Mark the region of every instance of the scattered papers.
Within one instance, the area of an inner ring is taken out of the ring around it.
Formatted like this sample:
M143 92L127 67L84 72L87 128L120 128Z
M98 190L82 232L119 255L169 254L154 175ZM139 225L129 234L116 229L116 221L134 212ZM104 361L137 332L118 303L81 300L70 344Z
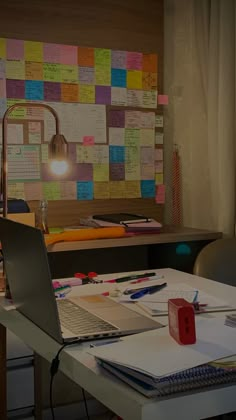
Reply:
M155 378L159 378L197 366L207 363L220 358L235 355L236 339L235 331L224 324L225 318L214 318L212 319L197 319L196 324L197 340L195 344L186 346L181 346L170 336L168 327L130 336L119 342L87 350L87 351L98 359L135 369L136 371L148 374Z

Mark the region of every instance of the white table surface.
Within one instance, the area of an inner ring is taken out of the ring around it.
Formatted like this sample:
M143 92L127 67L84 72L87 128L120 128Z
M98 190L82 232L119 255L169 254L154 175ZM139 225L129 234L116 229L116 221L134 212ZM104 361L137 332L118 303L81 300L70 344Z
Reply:
M185 393L163 398L148 399L128 386L98 367L93 357L87 353L89 342L66 348L61 354L60 370L83 388L125 420L150 420L154 419L173 420L176 416L182 420L194 419L198 420L219 414L236 411L236 386L225 386L215 389L205 389L192 393ZM61 346L17 311L11 309L2 296L0 300L0 323L7 327L37 353L50 362ZM163 274L166 282L172 284L181 282L200 289L233 305L236 301L236 288L171 269L160 269L156 271ZM93 285L76 287L76 292L80 291L80 294L93 293ZM223 312L197 315L198 317L211 318L215 316L224 316ZM167 324L167 317L156 317L157 320ZM107 274L104 278L110 278Z

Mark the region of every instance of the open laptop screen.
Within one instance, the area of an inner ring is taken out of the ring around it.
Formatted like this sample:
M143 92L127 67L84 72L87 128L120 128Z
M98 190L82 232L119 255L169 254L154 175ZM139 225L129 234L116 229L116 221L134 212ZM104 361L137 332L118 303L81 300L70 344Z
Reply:
M11 292L14 304L19 312L20 312L57 341L62 342L58 312L51 279L51 275L48 260L43 234L39 229L9 220L1 217L0 220L0 238L3 253L5 269Z

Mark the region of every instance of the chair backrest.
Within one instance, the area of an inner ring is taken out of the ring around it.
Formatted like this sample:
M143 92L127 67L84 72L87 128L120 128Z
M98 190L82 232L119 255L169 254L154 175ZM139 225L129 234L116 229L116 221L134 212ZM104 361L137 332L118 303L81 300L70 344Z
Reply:
M203 248L198 255L195 261L193 270L194 274L200 276L220 282L229 285L236 286L236 238L228 238L226 239L219 239L210 243Z

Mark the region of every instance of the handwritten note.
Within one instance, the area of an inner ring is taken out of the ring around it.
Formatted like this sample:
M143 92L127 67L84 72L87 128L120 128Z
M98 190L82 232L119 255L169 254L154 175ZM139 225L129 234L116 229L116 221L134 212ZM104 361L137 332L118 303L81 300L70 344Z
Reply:
M43 184L43 197L47 200L58 200L61 198L60 187L59 183L57 182L46 182L44 183Z
M11 144L23 144L23 139L24 141L23 134L23 125L21 124L8 124L7 130L8 136L8 143Z
M81 85L79 88L79 99L80 103L95 103L95 86L91 85Z
M156 173L155 176L155 181L156 185L163 184L163 173Z
M125 125L125 111L121 110L111 110L109 113L109 127L124 127Z
M119 198L125 198L125 181L110 181L109 184L109 191L111 200L113 197L114 199Z
M127 89L127 104L128 106L137 107L142 107L143 105L142 91L140 90Z
M77 66L69 65L61 65L61 82L66 83L78 83L78 70Z
M43 100L44 96L44 89L43 82L41 81L34 81L26 80L25 83L25 95L26 99L39 101L37 100Z
M97 199L109 199L110 197L110 195L109 182L94 182L94 198Z
M61 68L59 64L49 63L44 63L43 66L43 77L45 81L57 82L61 82Z
M6 63L6 78L9 79L24 80L25 78L25 62L22 60L7 60Z
M24 58L24 41L20 40L11 39L7 39L6 42L6 55L8 60L23 60Z
M155 133L153 129L140 129L140 145L143 146L149 146L153 148L154 146Z
M59 64L60 62L60 45L56 44L48 43L44 43L43 46L43 56L44 62L49 63L55 63Z
M42 137L41 128L41 122L37 121L39 122L34 121L30 121L28 124L28 130L29 136L28 141L29 139L29 143L40 144L41 142L41 135Z
M142 198L148 198L155 197L155 181L153 180L142 180L141 183L141 192Z
M84 136L83 139L83 145L88 145L86 146L90 145L94 145L94 136Z
M164 123L164 120L163 115L156 114L155 117L155 127L163 127Z
M125 184L125 197L128 198L140 198L141 196L140 182L138 181L126 181Z
M127 69L136 70L141 70L142 68L142 63L143 55L142 53L134 52L127 52Z
M82 200L92 200L93 198L93 182L87 181L89 182L77 182L77 199Z
M124 128L110 127L109 130L109 145L120 146L124 146L124 142L125 130Z
M75 46L61 45L60 48L60 62L61 64L72 65L77 65L78 61L77 51L77 47Z
M125 178L125 168L124 163L111 163L110 166L110 180L114 181L118 181L126 179Z
M76 198L76 183L72 181L63 181L59 183L60 189L60 199L63 200L75 200Z
M110 163L123 163L125 160L125 148L122 146L110 146L109 149Z
M137 111L127 110L125 113L125 127L128 128L138 128L140 127L141 119L141 114L143 114L139 111Z
M25 199L24 183L9 183L8 188L8 196L14 198L12 197L19 199Z
M111 72L111 82L112 86L119 87L126 87L126 70L120 69L112 69Z
M148 164L141 164L141 179L144 180L149 180L154 178L155 170L154 164L150 164L152 163Z
M122 106L126 106L127 104L127 92L126 88L112 87L111 90L111 104L113 105Z
M42 63L32 62L26 62L25 65L25 71L26 79L31 80L43 80L43 65Z
M17 99L20 98L24 99L25 95L25 82L22 80L8 80L7 78L6 83L6 92L8 97L15 98Z
M68 84L63 83L61 85L61 97L63 102L78 102L78 96L79 94L78 89L78 85L74 84L71 84L67 83Z
M96 86L95 95L96 93L96 103L99 104L110 104L111 102L111 87L109 86Z
M127 52L123 51L122 51L116 50L118 51L112 51L112 58L111 56L112 62L112 68L115 69L126 69L127 56Z
M125 146L128 147L136 147L140 145L140 131L139 129L129 128L125 128Z
M93 165L90 163L79 163L77 166L78 170L77 174L80 181L92 181L93 179Z
M155 132L155 144L159 145L163 145L164 139L164 134L161 132Z
M94 85L95 81L95 75L94 68L92 67L79 67L78 78L80 84L83 84Z

